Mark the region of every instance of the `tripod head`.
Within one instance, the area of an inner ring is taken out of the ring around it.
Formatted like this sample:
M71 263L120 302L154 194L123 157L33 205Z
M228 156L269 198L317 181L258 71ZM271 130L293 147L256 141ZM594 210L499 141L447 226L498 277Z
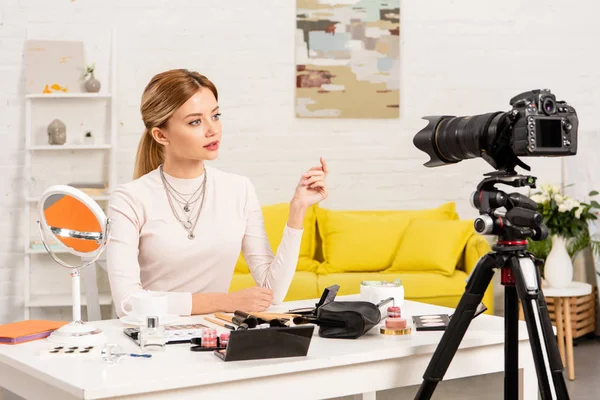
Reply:
M537 203L526 196L516 192L508 194L496 188L496 184L503 184L515 187L521 187L528 186L534 189L537 177L521 175L514 172L505 170L487 174L478 185L477 189L471 196L471 205L479 210L480 216L474 220L474 229L481 234L492 234L498 236L498 241L494 248L497 252L527 250L527 237L536 241L543 240L548 236L548 229L542 222L542 216L537 210Z

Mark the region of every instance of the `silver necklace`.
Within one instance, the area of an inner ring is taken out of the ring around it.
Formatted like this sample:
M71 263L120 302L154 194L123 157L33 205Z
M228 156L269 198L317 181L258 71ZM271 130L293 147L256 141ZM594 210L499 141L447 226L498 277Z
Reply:
M173 193L169 189L169 185L166 178L162 172L162 164L161 167L161 179L166 192L168 201L172 211L176 219L180 222L183 227L188 233L188 239L192 240L196 237L193 232L197 223L199 219L200 212L201 212L205 197L205 192L207 177L206 169L204 173L204 178L201 187L201 191L200 195L202 198L200 205L196 214L195 215L189 215L186 220L181 219L178 214L176 209L173 204L172 199Z
M191 194L184 194L178 191L169 183L164 174L163 167L164 166L160 165L160 171L162 180L163 178L163 183L167 185L170 190L172 196L179 204L183 205L183 211L188 212L191 210L190 206L197 202L200 198L202 194L198 194L203 187L203 183ZM190 196L187 200L185 196ZM196 198L196 193L198 195Z

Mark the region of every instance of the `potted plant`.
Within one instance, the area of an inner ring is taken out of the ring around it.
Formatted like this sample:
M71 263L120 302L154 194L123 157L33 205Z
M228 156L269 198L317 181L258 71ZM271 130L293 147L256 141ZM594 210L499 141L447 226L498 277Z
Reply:
M94 63L90 66L86 66L86 68L85 73L83 77L85 79L89 74L90 78L90 79L86 80L84 85L87 92L94 93L99 92L101 86L100 82L96 79L94 75L95 71L95 63Z
M84 136L84 144L90 145L94 144L94 138L92 135L91 131L86 131L85 135Z
M530 194L530 198L538 204L538 212L542 213L543 221L549 231L549 237L543 241L537 241L529 240L529 250L537 257L545 260L544 271L544 276L548 284L553 287L566 287L572 282L573 274L573 266L572 261L579 252L589 246L600 256L600 242L592 239L589 232L589 224L598 218L600 204L594 200L587 203L579 201L562 193L558 186L544 184ZM598 195L598 191L593 191L588 194L590 198Z

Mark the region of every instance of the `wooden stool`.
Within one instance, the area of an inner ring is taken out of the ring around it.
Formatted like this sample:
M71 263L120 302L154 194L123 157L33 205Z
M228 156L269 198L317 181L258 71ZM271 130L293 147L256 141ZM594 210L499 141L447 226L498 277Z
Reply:
M547 300L549 308L553 304L556 324L559 350L563 363L563 367L567 367L568 373L568 377L571 381L575 379L573 348L573 330L580 323L577 319L577 310L571 310L571 304L577 305L579 298L592 294L592 287L590 284L581 282L572 282L569 286L563 288L545 287L542 290ZM591 312L586 310L586 320L582 323L587 326L592 325L595 319L595 313L592 307ZM565 355L565 341L566 343L566 358ZM587 319L592 319L590 324Z

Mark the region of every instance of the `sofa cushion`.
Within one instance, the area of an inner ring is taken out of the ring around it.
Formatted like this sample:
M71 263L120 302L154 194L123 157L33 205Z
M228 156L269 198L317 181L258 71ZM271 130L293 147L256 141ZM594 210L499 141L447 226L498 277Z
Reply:
M447 276L435 273L347 273L324 275L318 275L318 292L322 293L326 287L336 284L340 285L338 296L360 294L360 281L372 280L392 281L398 278L402 281L405 291L405 299L442 306L455 308L464 292L468 275L463 271L455 270L451 276ZM493 313L494 298L493 293L493 285L489 284L482 301L488 308L487 314Z
M436 208L416 210L330 210L322 208L316 208L317 223L324 261L317 272L321 274L347 272L373 272L385 270L391 266L401 239L411 219L444 220L453 220L458 218L454 202L448 202Z
M385 272L436 272L448 276L453 274L462 255L467 241L474 231L472 220L430 220L416 219L411 222L401 240L391 267Z
M267 235L273 252L276 253L282 238L284 229L288 219L289 213L289 203L281 203L262 207L265 229ZM316 205L309 207L306 213L303 225L303 232L299 256L299 261L296 270L316 271L315 264L311 261L314 257L316 242L316 218L315 211ZM241 252L235 267L235 272L240 273L249 273L249 268Z
M400 239L411 219L403 214L377 215L360 214L349 212L335 211L318 208L317 212L318 228L321 241L324 260L323 269L327 273L380 271L390 266Z
M320 294L317 290L317 276L315 273L306 271L296 271L284 301L291 301L309 299L320 297ZM230 292L256 286L256 283L251 274L235 273L233 277L229 290Z

